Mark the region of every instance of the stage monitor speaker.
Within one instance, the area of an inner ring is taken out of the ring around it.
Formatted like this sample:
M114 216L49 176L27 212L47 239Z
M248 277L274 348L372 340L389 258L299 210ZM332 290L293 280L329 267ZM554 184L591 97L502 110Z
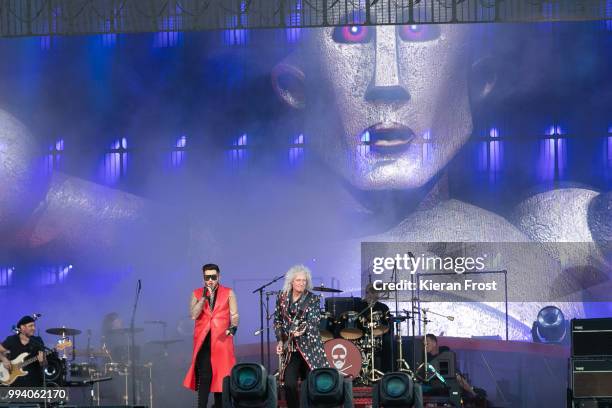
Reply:
M584 359L572 359L572 386L574 399L585 398L612 398L612 358L590 359Z
M612 318L596 318L592 319L572 319L571 323L572 337L572 346L571 353L573 357L585 357L612 356Z

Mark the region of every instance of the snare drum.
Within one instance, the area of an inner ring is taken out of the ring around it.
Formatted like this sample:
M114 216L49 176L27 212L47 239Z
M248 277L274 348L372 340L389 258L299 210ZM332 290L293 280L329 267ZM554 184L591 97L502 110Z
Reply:
M330 312L321 311L320 318L319 329L322 340L324 342L328 341L334 338L335 324L333 316Z
M363 327L356 311L347 311L341 314L339 323L340 331L340 336L345 339L350 340L357 340L363 336Z

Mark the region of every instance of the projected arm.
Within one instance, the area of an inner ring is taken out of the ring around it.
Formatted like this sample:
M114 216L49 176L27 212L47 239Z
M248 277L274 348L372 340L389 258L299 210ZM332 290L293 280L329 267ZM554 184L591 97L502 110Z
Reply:
M199 301L196 297L192 292L192 295L190 305L190 313L192 320L196 320L200 315L203 309L205 299L203 296Z

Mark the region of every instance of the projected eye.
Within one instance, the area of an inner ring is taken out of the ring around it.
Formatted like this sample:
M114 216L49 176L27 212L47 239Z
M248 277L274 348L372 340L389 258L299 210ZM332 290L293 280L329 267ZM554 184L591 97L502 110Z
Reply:
M440 36L440 27L433 25L404 25L399 27L399 35L402 40L409 42L422 42L434 40Z
M337 27L334 29L333 36L334 41L341 43L365 43L370 41L372 35L372 31L369 27L359 26L345 26L341 27Z

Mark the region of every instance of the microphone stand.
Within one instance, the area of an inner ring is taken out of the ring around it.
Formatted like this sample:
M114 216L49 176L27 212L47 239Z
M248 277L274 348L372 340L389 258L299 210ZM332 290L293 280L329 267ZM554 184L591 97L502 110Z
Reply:
M128 360L131 365L130 369L131 373L131 385L132 403L136 405L136 377L135 344L135 316L142 286L139 278L137 284L137 289L130 322L129 340L128 355Z
M260 361L263 366L264 364L264 329L265 331L264 322L264 304L263 299L264 289L284 277L284 275L280 275L269 282L252 291L253 294L259 292L260 314L260 325L259 329L260 341ZM267 369L269 370L270 368L268 365Z
M266 303L265 307L266 319L266 329L267 351L267 369L269 370L271 366L271 361L270 338L270 326L269 322L272 316L270 315L269 308L269 297L272 295L278 293L273 291L272 292L268 291L266 291Z

